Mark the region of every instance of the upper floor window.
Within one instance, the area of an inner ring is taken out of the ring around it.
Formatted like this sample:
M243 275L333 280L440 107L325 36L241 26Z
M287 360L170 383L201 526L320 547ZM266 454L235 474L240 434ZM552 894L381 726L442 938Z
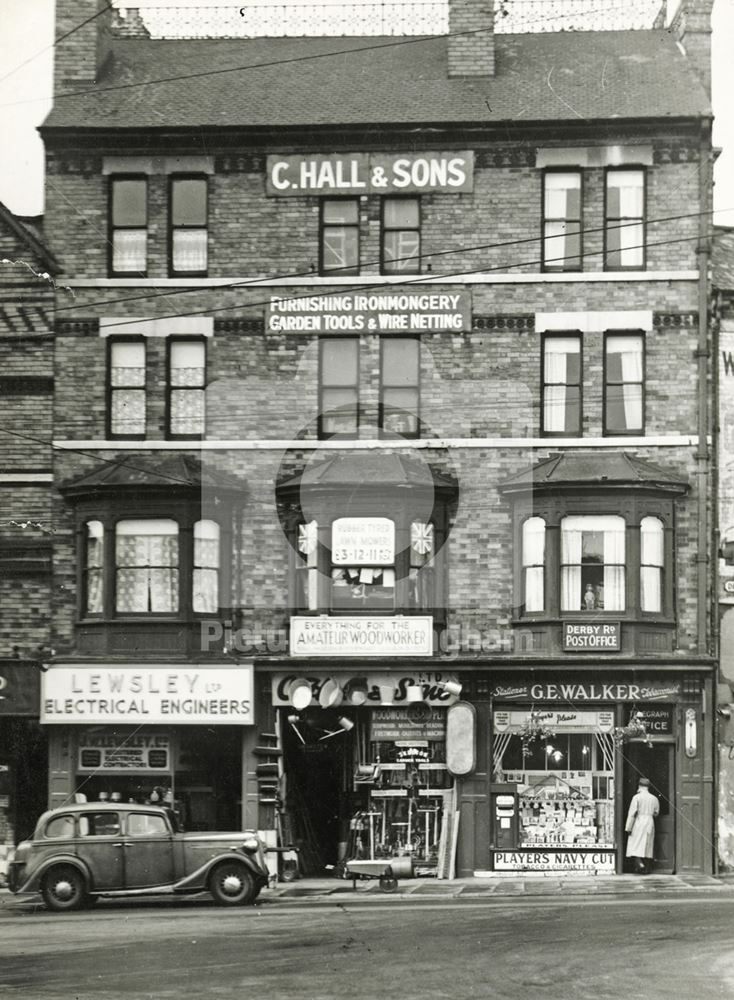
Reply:
M561 522L561 611L625 611L625 519L616 515L577 515L563 518Z
M110 271L112 275L145 275L147 268L147 179L143 177L113 177L110 182L111 205L110 210Z
M109 433L111 437L126 437L141 438L145 436L146 428L146 346L143 338L111 340L109 344L108 371L109 419Z
M181 438L194 438L204 435L205 425L206 343L204 339L182 338L172 338L169 342L168 365L168 432L170 437Z
M320 264L320 273L336 272L340 275L355 275L359 273L359 199L341 198L343 199L322 199L321 206Z
M613 168L606 171L605 226L605 268L611 270L628 269L640 269L645 267L645 172L641 169L625 169Z
M197 522L194 526L193 594L192 608L195 613L212 613L217 611L219 607L220 532L219 526L215 521L205 519Z
M544 610L545 606L544 576L545 566L545 521L539 517L529 517L522 524L522 563L524 608L526 612L536 612Z
M565 334L563 335L545 335L543 342L542 415L542 432L547 435L580 434L582 429L581 418L582 411L581 402L582 369L581 362L581 336L577 334Z
M642 612L661 612L663 605L664 534L663 522L658 517L646 516L640 520L640 606Z
M381 341L380 420L380 427L385 430L397 433L405 437L419 437L420 379L420 342L417 338L383 337Z
M420 202L418 198L400 197L387 197L382 199L382 233L381 258L382 274L420 274Z
M86 550L83 568L83 603L87 614L103 614L104 556L104 528L102 522L98 520L86 521Z
M582 180L580 171L549 171L544 174L543 215L543 269L547 271L574 271L581 270L582 239L581 232L581 202Z
M207 202L207 179L203 177L175 177L170 180L170 263L169 270L172 275L206 275L208 264Z
M320 344L320 367L319 436L324 438L339 434L356 434L359 423L359 340L354 337L321 339Z
M118 521L115 532L115 611L129 613L173 613L179 610L179 542L177 521L160 517L159 519L131 519Z
M644 428L644 367L643 338L641 334L608 334L605 339L604 392L604 430L606 434L621 434L642 433Z

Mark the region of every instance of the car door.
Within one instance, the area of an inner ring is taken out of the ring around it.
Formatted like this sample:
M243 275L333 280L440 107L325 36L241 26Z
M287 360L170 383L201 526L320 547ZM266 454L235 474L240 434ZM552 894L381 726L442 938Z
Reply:
M124 841L125 867L125 888L136 889L170 885L174 880L173 843L170 827L164 816L143 810L132 811L127 815Z
M78 856L86 863L92 874L94 888L98 890L115 890L124 888L124 854L119 813L103 809L81 812L79 819Z

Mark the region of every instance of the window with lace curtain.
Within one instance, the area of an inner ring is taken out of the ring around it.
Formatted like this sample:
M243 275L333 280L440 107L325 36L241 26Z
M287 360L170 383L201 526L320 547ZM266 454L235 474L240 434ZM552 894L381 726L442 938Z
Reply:
M185 177L171 177L170 184L169 211L170 228L169 243L169 271L171 275L206 276L208 266L207 177Z
M147 181L145 177L126 176L110 177L110 230L109 243L110 253L109 268L111 276L145 276L147 272L147 246L148 228L147 205Z
M179 536L178 525L175 520L162 518L153 519L128 519L117 522L115 530L115 611L125 613L176 613L179 608Z
M219 608L220 529L218 524L211 520L205 519L194 523L194 554L192 606L195 613L210 613L217 612Z
M615 515L578 515L565 517L561 521L561 612L624 611L626 604L625 584L626 536L625 518Z
M85 526L86 536L86 550L83 568L84 583L83 588L85 612L91 615L103 613L104 559L104 527L101 521L97 520L87 521Z
M108 431L111 438L144 438L146 431L146 346L143 338L128 338L109 340L108 371Z
M202 338L171 338L169 342L168 359L168 435L173 438L198 438L203 436L205 428L206 362L206 341Z
M606 175L605 212L605 270L641 269L645 268L645 173L644 169L609 168Z

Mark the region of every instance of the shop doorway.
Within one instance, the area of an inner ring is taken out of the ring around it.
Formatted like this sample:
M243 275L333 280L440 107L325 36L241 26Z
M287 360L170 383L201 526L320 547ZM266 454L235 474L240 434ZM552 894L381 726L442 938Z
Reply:
M632 741L624 745L623 815L621 820L624 825L631 800L637 789L638 779L643 776L649 778L651 783L650 790L660 801L660 812L655 824L654 871L662 873L673 873L675 866L675 800L674 747L673 743ZM625 870L629 870L628 859L625 858Z
M354 767L353 731L344 729L339 723L337 713L313 707L301 713L296 723L288 722L288 712L283 713L282 724L285 780L285 796L283 818L287 828L282 831L284 840L298 845L300 870L303 875L321 875L330 866L336 867L343 854L349 831L349 821L353 811L352 778Z

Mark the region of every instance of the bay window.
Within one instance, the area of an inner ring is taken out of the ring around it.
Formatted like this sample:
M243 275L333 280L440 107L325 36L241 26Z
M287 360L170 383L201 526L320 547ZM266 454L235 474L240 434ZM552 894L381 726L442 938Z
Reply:
M642 612L661 612L663 604L664 531L662 520L656 517L646 516L641 519L640 526L640 606Z
M545 563L545 521L539 517L529 517L522 524L522 563L524 608L526 612L537 612L545 609L545 590L544 585Z
M178 523L172 519L160 518L156 519L133 519L118 521L115 531L115 611L123 613L176 613L179 606L179 554Z
M623 611L625 607L625 519L615 515L581 515L565 517L561 522L561 611Z
M104 534L104 527L101 521L97 520L86 521L86 550L85 555L83 589L85 610L87 614L103 614Z
M193 591L192 607L195 613L216 613L219 608L220 531L219 525L211 520L200 520L195 523L194 528Z

